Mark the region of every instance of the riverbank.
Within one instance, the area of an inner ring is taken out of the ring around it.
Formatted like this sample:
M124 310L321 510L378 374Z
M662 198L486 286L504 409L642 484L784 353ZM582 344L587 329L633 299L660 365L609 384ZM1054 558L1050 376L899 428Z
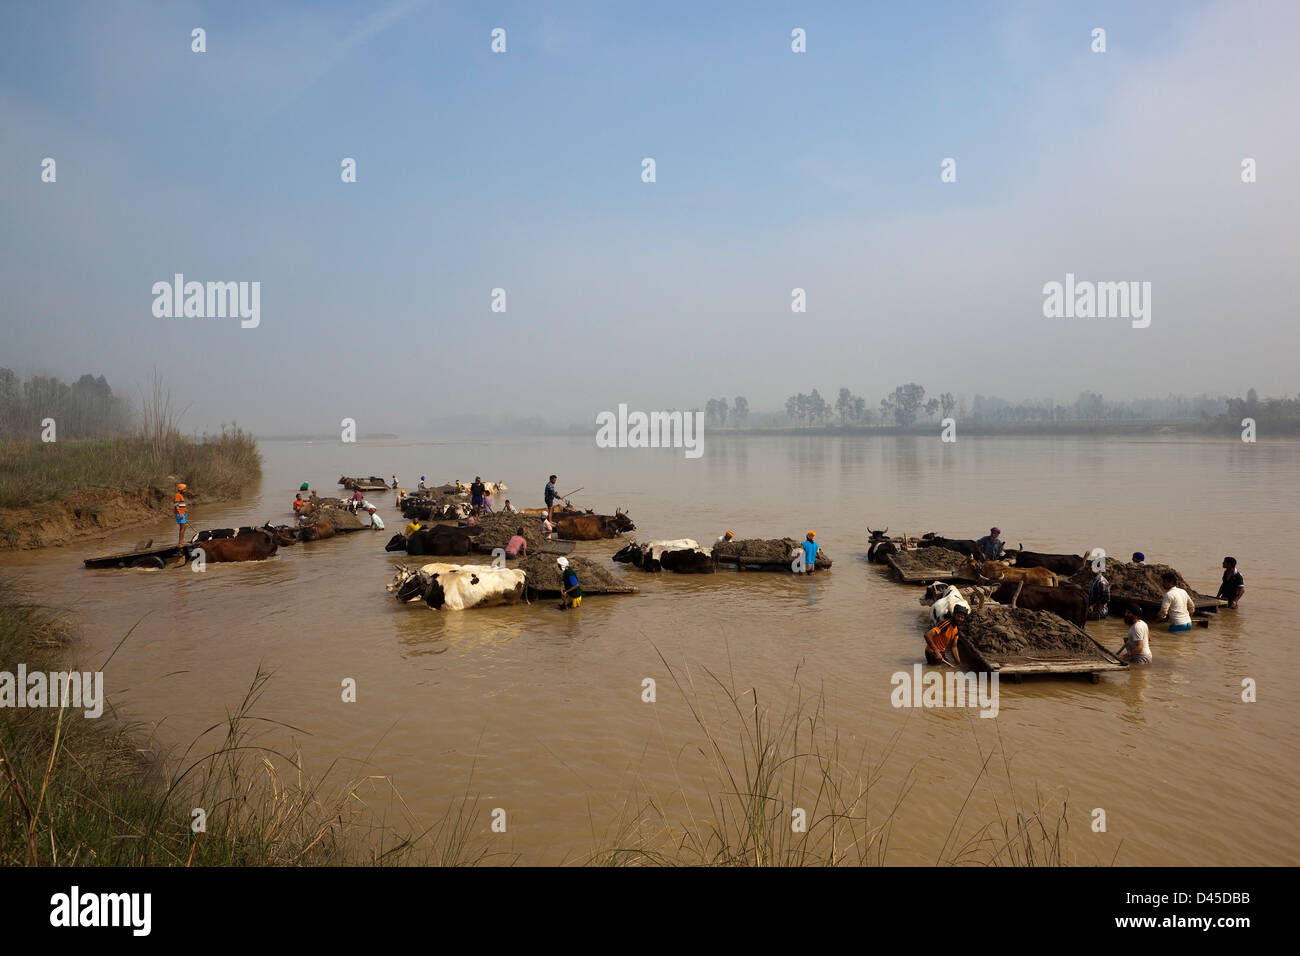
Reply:
M0 442L0 550L21 550L60 545L169 516L175 483L185 481L190 504L234 499L261 480L262 458L253 436L235 427L195 440L175 433L158 440L134 436L82 442Z
M117 673L108 660L99 665L103 691L88 717L85 697L64 708L53 707L54 679L35 706L32 679L37 674L67 674L77 636L64 620L46 609L20 602L9 583L0 579L0 866L89 866L374 865L381 862L430 862L413 858L413 841L382 821L364 820L356 809L384 789L365 777L339 782L332 766L317 779L307 777L297 753L287 754L261 741L251 728L267 721L253 714L269 675L260 669L244 697L230 711L227 720L192 742L183 753L161 755L148 745L141 726L123 721L112 705ZM29 687L19 688L11 680L21 666ZM14 707L13 693L23 694L27 705ZM273 732L287 729L271 721Z

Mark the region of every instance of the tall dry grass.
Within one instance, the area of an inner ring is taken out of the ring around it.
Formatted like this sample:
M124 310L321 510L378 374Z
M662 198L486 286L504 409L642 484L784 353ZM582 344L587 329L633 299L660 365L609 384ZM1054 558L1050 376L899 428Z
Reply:
M299 750L284 751L266 741L267 735L300 734L301 730L257 715L257 705L271 676L259 668L244 696L222 721L200 733L183 753L149 760L138 745L143 730L110 714L92 721L79 710L0 707L0 865L50 866L54 865L171 866L210 865L467 865L511 859L474 841L482 813L468 788L434 824L420 828L388 777L368 771L365 760L350 774L339 761L315 776L306 774ZM19 662L34 670L67 670L68 630L46 610L16 602L11 586L0 581L0 671L15 672ZM202 829L196 828L196 809L203 810Z

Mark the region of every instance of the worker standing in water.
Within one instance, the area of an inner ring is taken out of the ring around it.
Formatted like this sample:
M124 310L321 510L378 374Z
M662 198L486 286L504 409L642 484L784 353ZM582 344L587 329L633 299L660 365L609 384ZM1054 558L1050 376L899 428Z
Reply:
M961 665L958 643L961 628L967 620L968 611L965 606L960 604L954 606L947 617L939 624L926 632L924 636L925 644L925 656L927 663L934 665L940 664L952 666ZM949 662L944 656L950 647L952 652L953 662Z
M816 535L815 531L808 531L805 539L800 545L803 551L804 574L812 574L815 568L815 562L819 548L818 544L815 540Z
M1148 664L1152 662L1149 633L1149 628L1145 621L1141 620L1139 609L1134 605L1130 605L1125 608L1124 621L1129 625L1124 644L1115 655L1121 659L1133 664L1139 663Z
M185 483L179 483L173 501L173 508L175 519L178 525L178 546L183 546L185 528L187 521L187 503L183 494L187 487Z
M716 548L721 544L728 543L733 540L735 536L733 531L729 530L715 540L713 547Z
M570 566L567 557L557 557L557 564L560 569L562 593L559 608L563 610L569 607L580 607L583 594L576 574Z
M1166 590L1159 612L1159 621L1168 620L1170 624L1169 631L1174 632L1190 631L1192 627L1191 615L1196 611L1195 602L1187 591L1177 585L1177 577L1171 572L1164 572L1161 577Z
M1217 593L1218 598L1228 601L1228 606L1232 609L1238 609L1240 599L1244 594L1244 579L1237 567L1237 561L1235 557L1228 556L1223 558L1222 566L1223 570L1222 582Z

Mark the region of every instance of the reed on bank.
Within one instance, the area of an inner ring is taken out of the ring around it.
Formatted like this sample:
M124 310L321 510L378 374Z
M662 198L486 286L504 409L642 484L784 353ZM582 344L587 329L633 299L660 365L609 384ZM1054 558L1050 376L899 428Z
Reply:
M44 707L0 707L0 866L107 865L111 866L382 865L413 863L464 865L505 858L470 840L478 815L477 801L467 795L431 826L418 829L387 776L366 772L346 774L341 761L310 777L297 750L285 752L265 740L302 731L257 715L256 708L271 675L259 668L242 700L219 722L201 732L183 753L157 755L142 747L143 727L123 721L109 707L99 719L86 718L81 709ZM71 631L49 610L16 601L11 586L0 580L0 671L66 671Z
M261 457L252 435L233 425L215 435L192 438L173 431L159 438L141 434L96 440L55 442L11 441L0 443L0 508L29 508L95 492L137 492L153 489L170 491L179 480L189 483L194 494L210 500L232 498L261 478Z

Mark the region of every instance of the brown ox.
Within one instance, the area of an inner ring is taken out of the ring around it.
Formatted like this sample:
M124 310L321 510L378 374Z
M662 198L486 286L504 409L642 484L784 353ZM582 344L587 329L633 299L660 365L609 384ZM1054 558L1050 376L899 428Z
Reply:
M273 535L261 529L248 533L240 534L234 537L210 539L192 547L192 556L203 551L203 559L207 562L227 562L263 560L276 553L278 546Z
M1036 567L1022 568L1011 566L1003 562L988 560L981 564L972 557L968 557L968 565L979 578L995 581L1015 583L1019 582L1046 587L1055 587L1059 584L1057 575L1048 569Z
M615 538L627 531L635 530L635 526L629 517L619 509L614 516L587 514L562 518L554 522L554 528L558 537L564 540L596 540L604 538Z
M315 523L303 526L300 530L300 541L310 541L326 539L335 536L335 528L331 522L324 520L317 520Z

